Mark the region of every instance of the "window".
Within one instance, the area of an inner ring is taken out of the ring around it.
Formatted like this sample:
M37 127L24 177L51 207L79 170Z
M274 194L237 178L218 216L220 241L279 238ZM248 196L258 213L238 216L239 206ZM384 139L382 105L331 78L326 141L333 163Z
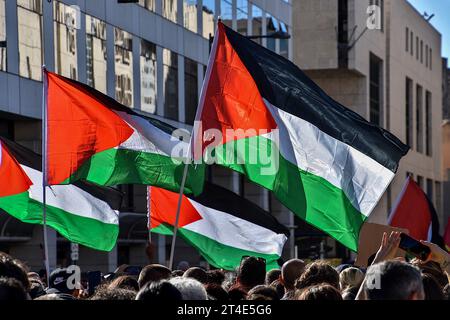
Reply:
M421 39L420 44L420 62L423 63L423 42Z
M432 50L430 47L429 52L429 67L431 71L432 69L432 60L433 62L432 57Z
M177 21L177 0L163 0L162 3L162 7L163 15L165 18L170 20L176 23Z
M167 118L178 121L178 58L177 54L167 49L163 49L163 67L164 89L164 116Z
M428 68L429 62L429 52L428 45L426 45L425 48L425 63L427 68Z
M214 35L215 29L215 0L203 0L202 14L203 24L203 37L208 38L211 34L211 36Z
M220 15L223 23L229 27L232 28L233 17L232 10L232 0L221 0L221 8Z
M132 43L132 35L118 28L114 28L115 40L115 97L117 101L124 105L131 107L133 106L133 66Z
M262 34L262 24L263 14L262 10L258 7L254 5L252 5L252 23L251 21L252 27L252 35L255 36L261 36ZM262 39L258 38L253 40L259 44L261 44L261 40Z
M54 25L55 71L59 74L72 79L77 80L77 34L76 26L69 24L69 21L76 21L76 17L77 13L75 9L62 3L54 1Z
M183 7L184 23L184 27L191 31L195 33L197 33L197 0L183 0Z
M193 124L195 119L196 112L198 104L198 67L196 62L185 57L185 77L184 81L185 85L185 122L188 124Z
M267 15L267 35L269 36L273 34L279 30L279 25L278 20L273 17L269 15ZM274 51L272 52L276 52L276 40L278 39L272 38L267 38L267 47L268 49Z
M417 178L417 183L423 191L424 188L424 184L423 186L424 180L423 182L423 177L418 175Z
M407 78L406 79L405 105L405 109L406 113L405 115L406 125L405 124L406 130L406 144L410 146L414 145L413 144L413 123L412 125L413 119L413 83L411 79Z
M430 201L433 202L434 197L433 190L433 180L429 179L426 179L426 193Z
M144 7L149 10L155 12L156 8L155 1L157 0L139 0L139 5Z
M405 51L408 52L409 50L409 29L410 28L406 27L406 34L405 41L406 47Z
M286 58L287 59L289 59L289 39L280 39L280 55ZM280 21L280 31L286 34L289 34L289 29L287 25L285 23Z
M410 53L412 57L414 54L413 46L415 45L413 45L414 41L413 43L414 37L412 30L410 33Z
M237 31L243 35L247 35L248 33L248 1L246 0L237 0Z
M107 69L106 24L105 22L96 18L86 15L86 48L87 80L87 84L97 90L106 94L107 92Z
M419 153L423 152L423 143L424 139L423 132L423 90L421 86L417 84L416 89L416 140L417 144L416 145L416 149Z
M6 23L5 4L5 0L0 0L0 71L6 71L6 28L5 21Z
M419 39L416 35L416 60L419 60Z
M141 42L140 63L141 83L141 110L152 114L156 113L157 107L157 68L156 45L142 39Z
M381 99L382 95L381 88L382 64L382 60L375 56L376 55L371 54L370 57L370 121L373 123L382 126L381 111Z
M432 104L432 96L431 92L427 91L426 92L425 102L426 114L426 128L425 132L426 140L426 155L428 156L432 156Z
M42 58L43 54L42 41L42 2L39 0L32 1L28 0L17 0L18 20L18 31L19 53L19 62L20 60L19 72L20 76L40 81L42 77Z
M440 214L442 211L442 194L441 183L436 181L435 184L435 208L438 214Z

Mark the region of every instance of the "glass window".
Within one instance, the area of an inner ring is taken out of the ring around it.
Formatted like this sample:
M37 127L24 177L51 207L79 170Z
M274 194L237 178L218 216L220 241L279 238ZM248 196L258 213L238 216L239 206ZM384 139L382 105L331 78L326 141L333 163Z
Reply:
M423 63L423 42L421 39L420 44L420 62Z
M122 104L131 107L133 106L133 68L132 45L132 35L118 28L114 28L115 42L115 99Z
M19 72L20 76L21 76L40 81L42 77L42 47L42 2L39 0L32 1L28 0L17 0L18 12L18 30L19 52L19 57L20 61Z
M427 91L426 92L426 96L425 100L426 108L426 128L425 132L426 138L426 155L431 156L432 156L432 96L431 92Z
M430 201L433 202L434 197L433 188L433 180L429 179L426 179L426 193Z
M178 121L178 58L177 54L167 49L163 49L163 67L164 89L164 116L167 118Z
M230 0L221 0L221 8L220 15L223 23L229 27L232 28L233 15L232 14L232 1Z
M407 78L406 79L405 105L406 135L406 144L410 146L414 145L413 144L413 83L411 79Z
M417 84L416 89L416 134L417 142L416 146L417 152L423 152L423 139L424 141L423 132L423 90L421 86Z
M416 60L419 60L419 39L417 35L416 38Z
M203 0L202 14L203 24L203 37L208 38L209 38L210 35L214 35L215 29L215 0Z
M106 29L106 23L103 21L93 17L86 15L86 46L87 84L99 91L106 94L107 92L107 64Z
M248 1L246 0L237 0L237 31L243 35L247 35L248 33Z
M77 48L76 37L77 29L70 22L76 20L77 11L71 7L59 2L54 2L54 26L55 70L58 74L77 80Z
M277 20L273 17L269 15L267 17L267 34L268 36L272 35L278 31L279 29L279 24ZM276 39L274 38L267 38L267 48L275 52L276 52Z
M5 24L6 20L5 9L5 0L0 0L0 71L6 71L6 28Z
M289 39L280 39L280 55L287 59L289 59ZM280 31L285 34L289 34L289 29L286 24L280 21Z
M184 7L183 6L184 22L184 27L191 31L195 33L197 32L197 0L185 0L183 1Z
M406 38L405 36L406 42L406 50L408 53L409 49L409 29L410 28L406 27Z
M429 67L431 71L432 69L432 60L433 62L432 57L432 50L430 47L429 52Z
M425 63L427 68L428 68L429 62L429 52L428 45L426 45L425 48Z
M163 4L162 8L163 12L163 16L167 19L168 19L176 23L177 21L177 0L163 0Z
M435 207L438 214L440 214L442 211L442 194L441 183L436 181L435 184Z
M370 59L370 121L377 125L381 125L381 83L382 65L382 61L377 57L371 54Z
M156 45L141 39L140 67L141 77L141 109L146 112L152 113L152 114L156 113L157 107L157 66L156 49Z
M196 62L185 57L185 77L184 81L185 85L185 122L188 124L193 124L195 119L196 112L198 104L198 66Z
M424 188L424 181L422 176L417 176L417 183L423 191Z
M262 10L258 7L254 5L252 5L252 35L255 36L261 36L262 34L262 26L263 14ZM260 44L261 44L261 39L257 37L254 41Z
M414 49L413 51L414 43L413 45L414 41L414 35L412 30L410 33L410 53L412 57L414 54Z
M155 4L155 0L139 0L139 5L143 6L144 7L149 10L154 12L156 8Z

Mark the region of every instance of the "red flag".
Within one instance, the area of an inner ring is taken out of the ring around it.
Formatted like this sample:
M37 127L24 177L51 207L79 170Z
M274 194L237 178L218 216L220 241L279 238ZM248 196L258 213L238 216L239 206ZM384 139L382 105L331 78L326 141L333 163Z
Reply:
M390 225L394 227L409 229L409 235L414 238L420 240L429 240L429 233L432 220L432 214L428 200L425 194L412 178L408 178L396 204L393 209L390 216Z
M447 224L446 230L444 236L444 241L447 251L449 251L450 253L450 219L449 217Z

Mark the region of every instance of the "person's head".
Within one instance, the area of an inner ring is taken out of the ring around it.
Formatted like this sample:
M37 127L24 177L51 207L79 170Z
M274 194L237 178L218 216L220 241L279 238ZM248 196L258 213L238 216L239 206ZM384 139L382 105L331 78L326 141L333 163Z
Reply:
M206 284L208 279L206 271L204 269L197 267L193 267L191 268L190 268L184 272L183 277L187 278L191 278L196 280L203 284Z
M251 257L243 257L238 271L237 280L238 284L245 290L247 291L254 287L258 285L264 284L265 280L266 272L266 263L263 258Z
M30 281L30 288L29 292L31 299L35 299L41 296L46 294L44 286L40 280L33 279L31 280Z
M225 279L225 273L221 270L210 270L208 271L207 272L208 284L215 284L220 286L224 283Z
M27 274L28 271L26 267L22 262L17 259L13 258L6 253L0 252L0 277L13 278L18 280L26 291L30 290L30 285Z
M438 263L433 261L424 262L418 259L412 259L411 264L417 267L421 270L422 273L432 275L441 287L444 287L448 282L447 276L446 275L443 271Z
M285 289L280 279L278 279L274 281L269 285L272 287L276 290L278 295L279 299L282 299L285 294Z
M174 270L173 272L172 270L171 277L180 277L184 275L184 271L180 270Z
M322 283L324 284L315 285L305 288L299 291L298 296L298 300L305 300L326 301L338 301L343 300L339 290L332 286L326 283Z
M350 287L342 291L342 296L343 300L355 300L359 290L359 287Z
M407 263L399 261L392 260L390 261L386 261L373 265L368 268L363 286L363 289L368 300L423 300L425 297L421 275L421 274L418 268Z
M140 272L138 280L139 288L142 288L146 283L151 282L157 282L168 279L171 277L171 270L168 268L162 265L157 264L153 264L145 267Z
M296 280L295 287L298 289L303 289L311 286L318 285L324 283L328 284L338 289L339 287L339 275L337 271L333 267L326 263L322 261L318 261L312 263L308 265L303 273L297 281Z
M224 274L225 278L225 279L222 284L225 290L228 291L233 287L235 287L236 280L237 276L237 273L235 272L227 272Z
M425 300L443 300L444 296L442 288L437 281L431 274L423 273L422 274L422 279L425 296Z
M239 301L246 300L247 294L247 292L241 288L239 287L232 287L228 292L229 300L232 301Z
M188 262L186 261L182 261L178 263L177 268L179 270L183 271L183 272L189 269L190 266Z
M173 285L167 281L161 281L159 282L149 282L145 284L141 290L137 293L136 300L149 301L155 302L174 301L182 301L182 295L180 291Z
M120 276L115 279L109 284L109 288L114 289L116 288L125 289L136 291L136 292L139 291L139 287L138 282L134 277L130 276Z
M261 301L262 300L280 300L280 299L277 292L273 287L266 285L258 285L249 291L247 296L247 300Z
M364 273L359 269L354 267L350 267L345 269L339 274L339 275L340 290L342 291L348 288L356 287L359 288L361 284L364 279Z
M51 301L57 300L61 301L65 300L64 301L76 300L77 299L73 296L68 294L60 293L52 293L48 294L42 295L34 299L34 300Z
M450 301L450 284L447 284L444 288L443 290L444 300Z
M28 300L29 296L28 296L27 292L20 281L14 278L0 277L0 301L21 301Z
M214 284L210 283L205 286L208 296L208 300L223 301L228 301L229 299L228 293L223 288L223 287L217 284Z
M131 290L118 288L110 288L107 286L99 286L92 297L91 296L90 300L106 300L117 301L134 300L136 295L136 292Z
M72 295L76 289L75 286L71 286L72 283L70 279L74 272L70 272L67 268L59 268L57 269L56 269L50 273L49 282L49 289L53 289L58 292ZM52 292L50 293L54 293L56 292Z
M279 279L281 275L281 270L279 269L273 269L268 272L267 272L265 280L265 284L268 285L272 284L274 281Z
M207 300L207 293L203 285L198 281L191 278L177 277L169 280L171 284L177 288L181 293L183 300Z
M284 286L286 290L290 291L295 289L295 284L296 280L300 278L305 269L305 263L303 260L297 259L292 259L284 263L281 269L281 281Z

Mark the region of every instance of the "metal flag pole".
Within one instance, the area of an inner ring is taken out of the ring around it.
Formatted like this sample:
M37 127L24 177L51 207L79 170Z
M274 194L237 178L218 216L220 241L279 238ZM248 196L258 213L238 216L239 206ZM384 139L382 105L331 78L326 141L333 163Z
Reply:
M50 271L49 258L48 248L47 229L47 221L46 194L47 172L46 160L47 156L47 130L46 119L47 121L46 88L47 84L46 77L46 68L44 64L42 67L42 80L43 84L42 91L42 191L43 197L42 201L43 205L42 207L43 219L43 232L44 244L45 266L47 277L47 287L49 284Z

